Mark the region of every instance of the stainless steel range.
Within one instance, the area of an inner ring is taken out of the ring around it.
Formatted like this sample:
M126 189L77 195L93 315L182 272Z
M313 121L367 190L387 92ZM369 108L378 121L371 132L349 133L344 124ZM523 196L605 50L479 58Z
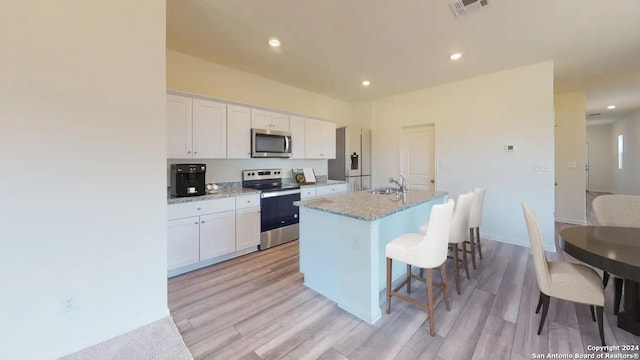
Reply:
M242 174L243 176L242 186L246 188L251 188L261 190L261 239L260 250L265 249L298 239L299 235L299 208L292 203L300 200L300 186L293 184L282 184L282 169L255 169L253 170L243 170Z

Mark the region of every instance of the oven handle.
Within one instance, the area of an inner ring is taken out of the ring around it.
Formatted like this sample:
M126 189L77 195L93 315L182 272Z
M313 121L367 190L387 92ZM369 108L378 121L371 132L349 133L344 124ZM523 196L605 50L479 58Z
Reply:
M261 193L261 198L268 198L286 195L296 194L300 194L302 190L298 189L292 189L294 190L275 191L269 192L265 192Z

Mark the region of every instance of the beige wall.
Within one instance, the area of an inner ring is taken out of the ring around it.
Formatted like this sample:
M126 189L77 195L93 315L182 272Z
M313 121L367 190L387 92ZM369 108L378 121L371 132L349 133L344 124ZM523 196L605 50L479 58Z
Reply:
M555 113L555 137L556 183L555 217L557 221L568 223L586 224L586 204L585 200L586 180L585 172L586 156L586 122L585 118L586 108L586 102L585 93L581 91L556 95L554 99Z
M352 109L349 103L298 88L282 83L237 70L181 53L167 48L167 88L236 101L333 121L341 126L350 124L352 116Z
M0 107L0 154L2 166L0 222L2 248L0 257L0 359L54 359L167 316L166 246L165 53L165 1L156 0L89 2L75 1L8 0L0 2ZM76 310L63 315L61 305L66 297L74 298Z
M375 186L386 186L386 178L398 175L399 133L403 126L434 124L436 137L437 189L449 192L454 199L461 193L480 187L487 187L482 228L483 236L502 241L528 246L529 242L522 214L521 202L526 201L538 214L546 249L554 249L554 145L553 92L553 62L546 62L377 100L373 104L373 170ZM505 144L516 144L517 152L504 152ZM546 171L534 173L534 163L546 166Z
M613 184L615 193L640 195L640 111L636 111L625 118L617 121L612 126L612 144L614 156L614 161ZM617 137L621 133L623 136L624 149L623 160L623 169L617 169Z
M588 190L596 192L613 192L613 176L616 164L615 154L615 150L612 144L612 127L610 123L605 125L594 125L586 127L589 158L589 175Z

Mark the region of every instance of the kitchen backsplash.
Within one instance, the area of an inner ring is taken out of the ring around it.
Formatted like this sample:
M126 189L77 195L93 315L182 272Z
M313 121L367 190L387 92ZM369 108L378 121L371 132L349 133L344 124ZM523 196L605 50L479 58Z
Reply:
M240 182L242 179L242 170L268 168L283 168L283 173L285 178L292 178L292 174L291 169L307 167L312 167L317 176L326 176L328 172L327 164L327 160L289 159L267 158L263 159L255 158L250 159L216 159L212 160L194 159L173 159L167 160L167 184L170 183L170 164L201 163L207 165L206 178L206 183L225 183Z

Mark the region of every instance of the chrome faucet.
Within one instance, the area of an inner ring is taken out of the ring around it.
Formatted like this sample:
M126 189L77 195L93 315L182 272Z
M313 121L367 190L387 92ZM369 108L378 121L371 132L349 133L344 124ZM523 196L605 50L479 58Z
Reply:
M400 182L392 177L389 178L389 183L392 183L398 186L398 192L403 194L407 192L406 183L406 182L405 178L401 175L399 175Z

